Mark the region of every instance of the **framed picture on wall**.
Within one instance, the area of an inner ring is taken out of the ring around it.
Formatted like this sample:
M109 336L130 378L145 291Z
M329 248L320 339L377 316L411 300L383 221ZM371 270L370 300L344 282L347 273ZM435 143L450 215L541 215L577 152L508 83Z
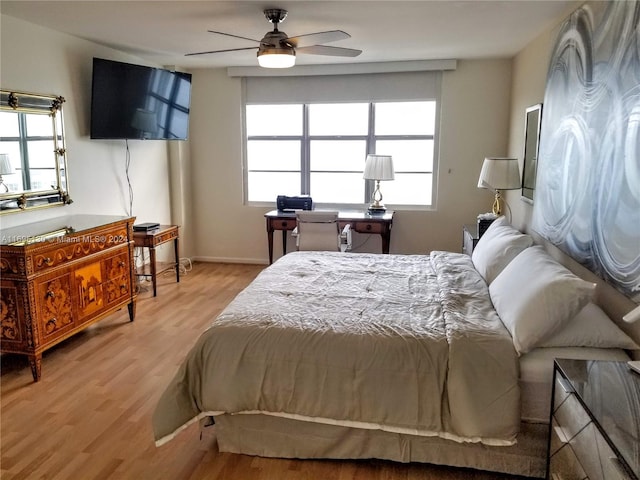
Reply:
M522 185L521 196L522 200L533 204L533 196L535 188L537 167L539 144L542 109L542 104L541 103L528 107L525 112L525 126L523 164Z

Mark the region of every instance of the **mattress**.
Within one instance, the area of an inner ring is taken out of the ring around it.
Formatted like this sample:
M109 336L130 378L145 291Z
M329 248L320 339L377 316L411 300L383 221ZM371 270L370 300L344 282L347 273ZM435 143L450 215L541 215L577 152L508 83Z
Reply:
M519 382L521 393L521 416L523 421L535 423L549 423L550 409L552 391L553 365L554 358L585 359L619 361L630 360L625 350L581 347L555 347L553 348L539 348L521 356L519 360L520 371Z

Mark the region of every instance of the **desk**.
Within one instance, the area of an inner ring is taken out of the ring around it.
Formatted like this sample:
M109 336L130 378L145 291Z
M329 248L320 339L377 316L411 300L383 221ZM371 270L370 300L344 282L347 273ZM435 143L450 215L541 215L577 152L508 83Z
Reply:
M339 218L340 230L347 224L350 224L352 230L359 233L372 234L379 234L382 239L382 253L387 254L389 253L391 231L393 220L394 211L388 211L378 214L370 214L365 211L339 211ZM282 231L283 254L286 254L286 250L287 232L293 230L297 225L295 212L272 210L265 214L268 239L269 259L269 264L273 263L273 234L276 229Z
M153 296L155 297L157 293L157 275L171 268L175 268L176 272L176 281L180 282L179 263L179 235L178 231L179 227L176 225L160 225L158 228L145 231L134 231L133 235L135 247L149 248L150 258L150 271L146 271L146 264L136 270L136 276L151 276L153 288ZM156 256L155 247L172 240L174 243L174 248L175 262L173 262L158 266L156 262Z

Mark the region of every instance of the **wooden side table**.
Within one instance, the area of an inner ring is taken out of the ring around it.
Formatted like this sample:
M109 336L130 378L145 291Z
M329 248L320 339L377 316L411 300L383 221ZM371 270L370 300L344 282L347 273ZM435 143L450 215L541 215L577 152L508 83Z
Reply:
M146 265L136 268L136 276L148 276L152 277L153 293L154 298L157 294L157 275L171 268L175 268L176 274L176 281L180 282L179 261L179 226L175 225L160 225L159 227L151 230L141 231L134 231L133 235L135 247L149 248L150 259L149 270ZM163 263L157 265L155 247L172 240L174 243L174 248L175 262Z

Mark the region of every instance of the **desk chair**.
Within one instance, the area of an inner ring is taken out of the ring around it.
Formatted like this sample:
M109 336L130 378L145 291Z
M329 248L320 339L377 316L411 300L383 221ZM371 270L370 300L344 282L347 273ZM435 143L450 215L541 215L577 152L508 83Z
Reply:
M346 251L351 249L352 243L351 229L349 223L340 231L337 211L301 211L296 213L297 225L292 234L296 239L296 245L298 250L328 251Z

